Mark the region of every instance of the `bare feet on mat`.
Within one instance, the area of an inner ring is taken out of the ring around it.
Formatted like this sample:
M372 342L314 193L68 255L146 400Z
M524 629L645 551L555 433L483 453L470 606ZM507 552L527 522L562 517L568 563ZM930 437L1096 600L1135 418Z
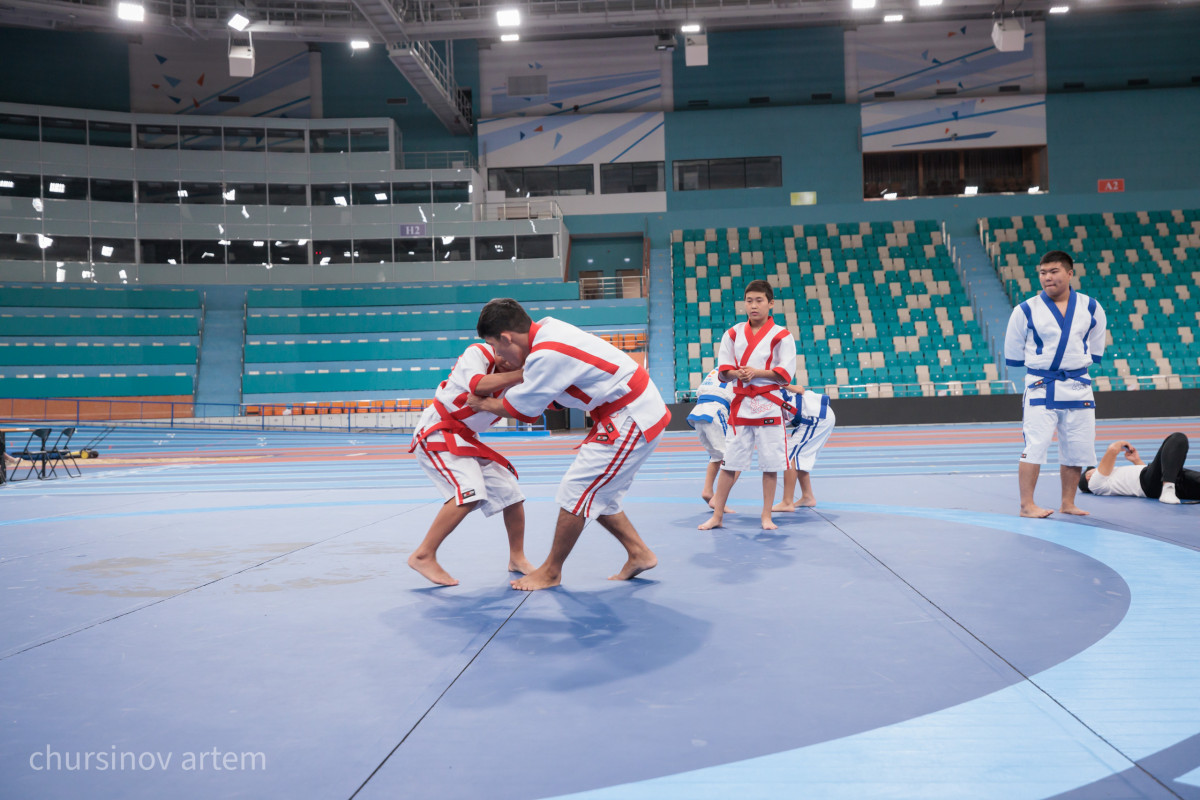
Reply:
M1031 518L1042 518L1049 517L1053 512L1052 510L1043 508L1032 504L1027 506L1022 504L1019 516Z
M735 510L727 506L726 506L723 513L728 514L738 513ZM708 499L707 503L709 507L715 509L712 499Z
M408 565L427 579L438 585L451 586L459 585L459 581L447 573L433 557L420 557L415 553L408 558Z
M519 579L510 582L510 586L515 590L532 591L553 587L561 584L561 575L552 573L543 566L536 569Z
M1080 516L1086 516L1091 513L1080 508L1073 503L1071 504L1064 504L1059 510L1061 513Z
M797 504L799 507L812 508L817 506L817 501L814 495L803 495Z
M771 510L774 512L793 512L797 509L795 503L791 502L781 502L774 505Z
M524 556L512 556L510 560L508 567L509 572L518 572L524 575L528 575L536 569Z
M770 514L763 514L761 517L761 526L763 530L775 530L779 528L773 521Z
M709 530L721 527L723 521L720 515L714 514L711 518L698 526L698 530Z
M607 579L611 580L629 580L643 572L653 568L658 564L657 559L654 553L648 550L645 554L637 557L630 557L620 571Z

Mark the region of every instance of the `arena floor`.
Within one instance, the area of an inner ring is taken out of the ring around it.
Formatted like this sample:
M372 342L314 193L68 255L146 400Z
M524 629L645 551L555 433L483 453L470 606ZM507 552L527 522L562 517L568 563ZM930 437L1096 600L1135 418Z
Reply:
M462 584L434 588L404 563L440 506L399 435L121 431L104 440L100 459L83 462L83 477L0 486L0 798L308 798L694 800L921 798L1200 798L1200 508L1136 499L1082 497L1091 517L1027 520L1017 517L1018 425L837 429L813 472L819 508L776 516L778 532L758 528L759 484L752 473L736 485L725 529L699 532L707 510L698 497L706 459L691 433L668 433L626 499L626 509L661 563L633 582L607 582L625 558L617 542L595 524L585 530L557 589L528 594L511 590L502 521L472 517L443 546L439 559ZM550 546L555 486L580 436L495 439L520 470L527 501L527 553L536 564ZM1200 419L1100 422L1099 443L1128 438L1148 457L1173 429L1200 441ZM1045 469L1037 498L1048 506L1057 497L1057 470Z

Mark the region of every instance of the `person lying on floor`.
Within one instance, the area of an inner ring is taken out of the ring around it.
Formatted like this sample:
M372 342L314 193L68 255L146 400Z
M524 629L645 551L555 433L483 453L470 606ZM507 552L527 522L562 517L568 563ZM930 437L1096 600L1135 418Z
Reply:
M1142 460L1136 449L1127 441L1116 441L1111 444L1097 466L1083 470L1078 487L1086 493L1103 496L1125 496L1153 498L1168 504L1179 504L1181 500L1200 501L1200 472L1183 467L1190 446L1186 435L1176 431L1165 439L1149 466ZM1117 456L1122 453L1130 465L1116 466Z

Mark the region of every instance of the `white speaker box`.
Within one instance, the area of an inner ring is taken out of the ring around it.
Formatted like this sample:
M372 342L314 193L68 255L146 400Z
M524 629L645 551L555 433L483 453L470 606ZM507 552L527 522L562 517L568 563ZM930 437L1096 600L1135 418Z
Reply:
M992 33L992 38L995 48L1002 52L1015 52L1024 50L1025 40L1025 33L1017 19L1010 18L996 21L993 26Z
M253 45L232 45L229 50L229 69L231 77L253 77L255 69L255 57Z
M708 53L707 36L704 34L689 34L685 36L685 62L686 66L708 66Z

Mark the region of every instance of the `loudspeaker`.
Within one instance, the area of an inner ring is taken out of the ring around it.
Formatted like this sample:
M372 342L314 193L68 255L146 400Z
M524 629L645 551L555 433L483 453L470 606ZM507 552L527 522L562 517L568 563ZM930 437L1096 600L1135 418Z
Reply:
M996 49L1002 52L1012 52L1023 51L1025 42L1024 32L1018 20L1014 18L996 20L992 30L992 40Z
M687 34L685 37L685 62L686 66L704 66L708 65L708 53L707 36L704 34Z
M231 77L253 77L255 69L255 58L254 49L252 45L231 45L229 51L229 69Z

